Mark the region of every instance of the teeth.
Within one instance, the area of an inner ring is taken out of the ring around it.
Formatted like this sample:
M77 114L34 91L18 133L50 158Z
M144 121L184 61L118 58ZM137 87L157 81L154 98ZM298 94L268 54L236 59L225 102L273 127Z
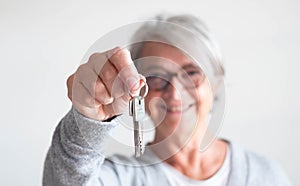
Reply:
M182 110L181 107L169 107L168 110L173 112L177 112Z
M165 105L161 105L161 108L168 111L173 112L184 112L188 109L194 105L196 104L192 104L188 105L188 106L183 108L182 106L167 107Z

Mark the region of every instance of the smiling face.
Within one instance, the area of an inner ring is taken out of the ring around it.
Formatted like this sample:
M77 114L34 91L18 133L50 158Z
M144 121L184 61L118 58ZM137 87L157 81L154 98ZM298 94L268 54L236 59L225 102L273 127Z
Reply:
M147 83L149 86L149 92L145 99L146 110L156 126L156 138L161 140L166 138L173 133L183 134L185 129L192 128L197 130L201 130L199 124L204 124L211 108L213 95L210 86L201 69L188 57L178 49L167 44L151 42L145 43L141 52L141 58L148 58L146 62L138 64L138 68L147 79Z

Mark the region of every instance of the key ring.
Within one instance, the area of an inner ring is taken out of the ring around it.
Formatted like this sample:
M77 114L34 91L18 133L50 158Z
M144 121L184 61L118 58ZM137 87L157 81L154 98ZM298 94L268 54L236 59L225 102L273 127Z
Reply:
M145 89L143 95L139 95L143 98L145 98L148 93L148 88L149 90L147 83L146 84L146 79L141 75L139 75L143 77L140 79L144 82L144 86L140 89L142 90L144 88Z

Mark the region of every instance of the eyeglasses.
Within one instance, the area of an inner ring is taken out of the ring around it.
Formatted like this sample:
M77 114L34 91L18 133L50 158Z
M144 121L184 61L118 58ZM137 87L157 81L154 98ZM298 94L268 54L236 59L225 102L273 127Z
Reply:
M161 91L165 90L171 83L173 76L174 78L175 75L185 88L189 89L197 87L202 83L205 78L205 75L201 69L197 67L191 67L193 68L183 69L176 73L164 73L160 72L155 73L151 73L147 75L146 79L150 90Z

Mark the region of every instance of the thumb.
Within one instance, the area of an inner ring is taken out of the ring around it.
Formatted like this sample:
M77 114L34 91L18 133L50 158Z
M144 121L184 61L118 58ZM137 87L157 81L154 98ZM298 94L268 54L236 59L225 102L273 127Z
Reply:
M136 96L140 96L138 95L145 97L148 92L148 86L146 82L146 78L143 75L139 74L140 79L139 82L139 86L137 86L137 88L133 90L130 91L130 95L133 97Z

